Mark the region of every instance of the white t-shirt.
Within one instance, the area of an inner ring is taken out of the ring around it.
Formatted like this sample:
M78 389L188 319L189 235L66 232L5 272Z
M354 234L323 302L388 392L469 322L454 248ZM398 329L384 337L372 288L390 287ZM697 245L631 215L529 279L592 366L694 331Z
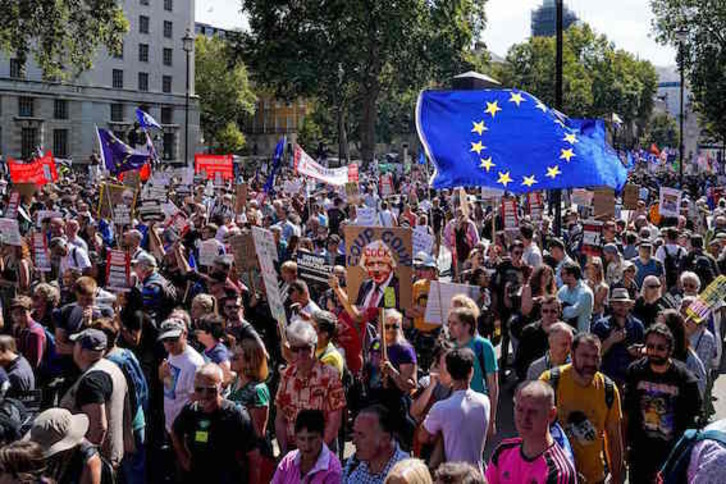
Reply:
M167 359L172 375L164 380L164 403L165 425L167 431L171 432L172 426L174 421L181 411L185 404L189 402L194 392L194 379L196 370L204 364L204 359L198 352L188 345L183 353L176 355L169 355Z
M469 389L456 391L449 398L435 403L432 407L424 422L424 427L429 434L436 435L439 431L443 434L445 454L449 462L467 462L479 468L482 473L484 469L482 457L486 441L490 411L490 402L488 397L469 388Z
M59 273L61 276L69 269L76 269L82 272L86 269L91 267L90 259L87 252L83 249L77 246L69 244L69 251L68 255L60 259L59 268Z

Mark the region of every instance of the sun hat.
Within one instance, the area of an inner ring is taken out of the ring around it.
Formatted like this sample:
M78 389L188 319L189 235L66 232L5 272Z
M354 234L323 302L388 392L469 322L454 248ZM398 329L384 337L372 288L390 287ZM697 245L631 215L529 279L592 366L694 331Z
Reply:
M67 409L59 408L52 408L43 412L36 417L29 432L24 436L23 441L32 441L42 446L44 458L48 458L60 452L73 448L82 442L89 426L89 418L84 414L72 414Z

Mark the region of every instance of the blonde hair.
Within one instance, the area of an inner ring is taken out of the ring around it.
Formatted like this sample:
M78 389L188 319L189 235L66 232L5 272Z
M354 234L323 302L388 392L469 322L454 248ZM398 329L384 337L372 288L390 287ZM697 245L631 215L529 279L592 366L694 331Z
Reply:
M433 482L427 466L422 460L410 458L399 461L394 465L385 479L384 484L432 484Z
M208 294L201 293L196 295L192 300L191 305L198 304L204 310L204 314L208 314L216 312L216 308L215 299L212 295Z
M480 310L475 301L469 297L463 294L459 294L451 298L451 308L462 308L460 307L471 309L474 313L474 318L478 319L480 315Z
M255 339L248 338L238 341L236 351L240 351L242 358L242 371L246 377L256 380L258 382L263 382L267 380L269 373L265 348Z

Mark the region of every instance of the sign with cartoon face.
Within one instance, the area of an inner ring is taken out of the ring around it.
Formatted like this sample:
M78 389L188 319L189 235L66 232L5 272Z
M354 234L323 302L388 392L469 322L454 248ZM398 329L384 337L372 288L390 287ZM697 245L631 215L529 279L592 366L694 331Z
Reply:
M409 309L412 305L412 263L413 259L412 234L411 229L349 226L345 228L347 277L348 295L351 301L360 308L381 307L394 307L398 309Z

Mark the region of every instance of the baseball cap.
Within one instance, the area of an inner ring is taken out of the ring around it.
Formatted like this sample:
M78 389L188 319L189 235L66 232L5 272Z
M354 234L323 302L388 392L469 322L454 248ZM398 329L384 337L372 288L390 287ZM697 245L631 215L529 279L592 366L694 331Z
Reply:
M131 265L141 264L145 264L152 267L156 267L157 265L156 259L150 254L146 252L140 252L135 259L131 261Z
M162 322L160 329L160 333L157 339L158 341L162 341L166 339L175 339L180 337L184 333L186 329L186 325L181 319L175 318L171 318Z
M83 349L94 351L103 351L107 349L107 338L104 332L93 328L89 328L70 336L69 338L72 342L80 344Z
M603 249L605 252L609 252L617 254L618 253L618 249L616 244L612 243L608 243L604 245Z

